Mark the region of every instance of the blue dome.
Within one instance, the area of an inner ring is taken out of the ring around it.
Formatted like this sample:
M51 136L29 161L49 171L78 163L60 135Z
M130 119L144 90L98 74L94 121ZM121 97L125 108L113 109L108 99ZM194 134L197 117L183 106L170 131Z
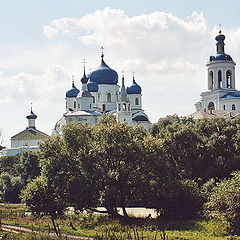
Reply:
M100 65L98 69L94 71L89 75L90 81L90 82L94 82L97 84L105 84L116 85L118 82L118 75L116 71L107 66L103 59L103 57Z
M82 78L81 79L82 84L83 83L87 83L88 81L88 79L85 73L85 67L84 69L84 73Z
M219 53L216 55L217 56L212 58L210 57L211 58L210 61L212 60L215 61L233 61L230 55L223 53Z
M141 94L141 87L136 83L134 79L133 78L133 82L131 86L127 88L127 94Z
M225 98L224 99L239 98L240 98L240 92L232 92L234 93L229 93L225 95L222 97L221 98L221 99Z
M98 92L98 88L99 89L97 84L94 82L89 82L87 85L88 91L91 92Z
M25 118L30 119L36 119L37 117L33 112L31 109L30 115L29 115Z
M80 92L75 86L73 81L72 83L72 89L68 90L66 93L66 98L76 98L79 92Z

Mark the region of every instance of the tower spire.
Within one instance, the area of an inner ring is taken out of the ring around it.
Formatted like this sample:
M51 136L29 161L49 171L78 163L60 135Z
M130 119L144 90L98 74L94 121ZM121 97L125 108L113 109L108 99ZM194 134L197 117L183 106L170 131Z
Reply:
M121 101L127 101L127 92L125 87L124 76L123 71L122 74L122 80L121 95Z

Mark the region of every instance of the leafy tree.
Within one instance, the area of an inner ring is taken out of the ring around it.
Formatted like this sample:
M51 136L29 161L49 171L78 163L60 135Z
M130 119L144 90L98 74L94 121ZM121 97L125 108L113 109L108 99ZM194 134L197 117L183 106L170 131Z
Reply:
M135 128L130 128L128 124L124 123L117 123L114 117L103 117L98 123L93 130L93 140L94 138L91 154L91 159L94 159L94 174L95 180L99 182L100 200L100 204L106 207L109 213L117 217L116 207L118 206L122 207L124 215L127 216L127 213L125 207L131 203L136 202L136 199L141 198L138 186L143 185L144 168L145 164L144 159L144 147L141 142L146 134L144 130L139 126Z
M44 216L50 216L56 235L59 236L59 232L56 226L55 222L56 218L62 216L65 208L66 208L66 202L63 200L52 184L48 182L48 179L43 176L39 176L29 183L26 188L22 191L21 196L23 202L26 203L32 212L34 214L41 217Z
M19 203L20 202L19 195L21 190L23 186L23 184L20 177L15 177L6 172L4 172L0 174L0 201L3 202Z
M224 179L217 183L213 188L210 194L208 201L204 206L206 214L210 217L227 220L230 224L230 232L236 234L240 234L240 227L239 229L240 223L240 171L233 173L229 179Z

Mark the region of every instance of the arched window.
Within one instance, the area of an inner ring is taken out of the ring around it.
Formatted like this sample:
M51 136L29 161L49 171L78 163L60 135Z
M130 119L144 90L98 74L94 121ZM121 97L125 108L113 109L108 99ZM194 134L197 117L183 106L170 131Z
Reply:
M226 110L226 106L224 104L223 106L223 110Z
M235 104L232 105L232 110L236 110Z
M68 109L68 105L66 101L66 109Z
M222 88L222 73L220 69L218 72L218 88Z
M213 80L213 71L210 71L209 74L209 90L212 90L213 88L214 83Z
M126 104L124 102L123 107L123 111L126 111Z
M135 105L139 105L139 98L135 98Z
M213 102L210 102L208 106L208 110L215 110L215 107Z
M130 111L130 104L128 104L128 111Z
M231 76L232 78L231 70L228 70L226 73L226 74L227 88L231 88Z
M100 102L100 94L98 92L98 102Z
M121 111L121 104L118 104L118 110Z
M111 102L111 93L107 93L107 102Z
M74 101L74 108L76 108L76 101Z
M95 97L93 95L93 103L95 103Z
M90 103L90 110L92 106L91 105Z
M102 107L102 108L103 113L106 109L105 104L103 104Z

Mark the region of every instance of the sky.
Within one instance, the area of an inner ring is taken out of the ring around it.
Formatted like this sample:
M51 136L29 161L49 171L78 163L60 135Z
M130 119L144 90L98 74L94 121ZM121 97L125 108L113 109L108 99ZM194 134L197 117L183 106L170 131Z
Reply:
M130 86L132 82L132 74L134 70L136 82L142 87L143 101L143 107L151 122L157 122L158 118L177 113L181 117L195 112L194 103L200 100L200 93L207 90L207 77L206 64L210 56L215 54L215 38L220 28L226 37L225 44L226 53L230 54L236 63L236 88L240 88L240 74L238 64L240 60L240 0L147 0L138 1L128 0L85 0L0 0L0 129L2 133L4 146L10 146L10 137L25 129L27 125L26 117L30 111L30 103L33 102L33 111L38 117L36 121L36 128L50 135L55 124L62 116L65 110L65 92L71 88L71 79L74 74L77 87L81 88L80 79L83 73L82 61L85 57L87 70L95 68L100 64L101 46L104 46L105 62L120 74L124 71L126 85Z

